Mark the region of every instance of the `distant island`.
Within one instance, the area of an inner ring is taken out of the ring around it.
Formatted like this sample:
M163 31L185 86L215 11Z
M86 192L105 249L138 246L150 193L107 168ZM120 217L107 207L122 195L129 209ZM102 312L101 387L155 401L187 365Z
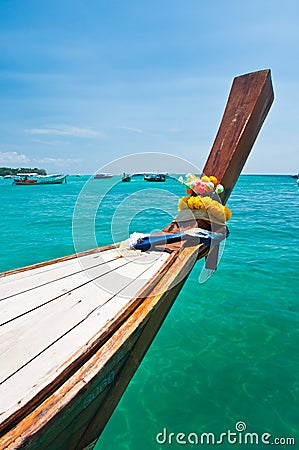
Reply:
M32 168L14 168L4 167L0 167L0 176L13 175L13 176L17 175L21 173L36 173L42 175L46 175L47 173L44 169Z

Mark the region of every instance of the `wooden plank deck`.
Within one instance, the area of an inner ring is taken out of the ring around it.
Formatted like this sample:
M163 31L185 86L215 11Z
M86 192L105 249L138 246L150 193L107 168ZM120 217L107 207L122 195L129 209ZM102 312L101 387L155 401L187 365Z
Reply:
M87 255L58 263L50 266L38 267L27 272L9 274L0 280L1 291L0 342L0 420L3 421L22 405L29 401L62 372L66 361L70 362L71 357L81 349L110 321L117 318L124 308L129 305L143 286L157 273L170 257L168 252L152 252L128 258L115 258L115 248L104 252Z

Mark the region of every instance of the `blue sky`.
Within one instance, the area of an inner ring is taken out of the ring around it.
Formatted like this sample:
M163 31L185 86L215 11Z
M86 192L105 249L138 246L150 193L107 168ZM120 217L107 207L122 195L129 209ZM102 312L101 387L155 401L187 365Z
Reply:
M48 172L93 173L112 160L132 153L153 152L169 153L186 159L198 166L202 167L215 137L227 98L233 77L248 72L267 68L271 68L275 94L275 101L245 168L246 173L297 173L299 169L298 150L299 106L299 7L297 1L255 0L244 2L233 0L207 2L199 0L117 0L0 0L0 166L31 166L44 167ZM127 172L134 167L124 167Z

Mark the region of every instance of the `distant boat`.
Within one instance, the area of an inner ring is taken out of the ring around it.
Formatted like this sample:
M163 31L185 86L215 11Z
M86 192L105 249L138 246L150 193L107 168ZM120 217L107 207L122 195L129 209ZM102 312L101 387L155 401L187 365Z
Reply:
M144 180L150 182L165 182L166 180L166 175L164 174L144 174Z
M122 182L130 182L131 180L131 176L127 174L127 176L124 172L122 178Z
M101 179L112 178L113 176L112 174L108 173L101 173L94 175L94 179Z
M296 175L291 175L292 178L297 179L299 180L299 173Z
M30 173L26 174L18 174L16 178L14 178L13 184L16 185L35 185L56 184L61 184L66 181L67 175L59 175L55 174L49 175L39 175L36 173Z
M13 175L6 175L2 177L5 179L9 179L13 178Z

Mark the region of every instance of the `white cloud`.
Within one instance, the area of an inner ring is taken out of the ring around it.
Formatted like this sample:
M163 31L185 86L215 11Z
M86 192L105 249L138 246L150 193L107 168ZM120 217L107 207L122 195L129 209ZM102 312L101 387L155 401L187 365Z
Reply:
M41 159L34 159L33 161L40 164L52 164L56 166L61 167L66 166L73 163L78 163L82 161L81 159L77 158L65 158L67 159L59 158L45 157Z
M127 131L129 131L137 133L144 133L144 131L138 128L129 127L125 126L120 126L116 128L124 130Z
M54 145L60 145L65 142L61 141L63 140L57 141L49 141L38 139L32 139L32 142L39 143L37 144L49 145L53 146Z
M24 130L27 134L40 135L53 135L64 136L85 137L94 137L102 135L100 132L87 128L78 127L66 125L61 125L59 126L47 126L44 128L33 128Z
M2 164L21 163L27 163L30 161L28 157L26 155L17 153L18 152L0 152L0 163Z

